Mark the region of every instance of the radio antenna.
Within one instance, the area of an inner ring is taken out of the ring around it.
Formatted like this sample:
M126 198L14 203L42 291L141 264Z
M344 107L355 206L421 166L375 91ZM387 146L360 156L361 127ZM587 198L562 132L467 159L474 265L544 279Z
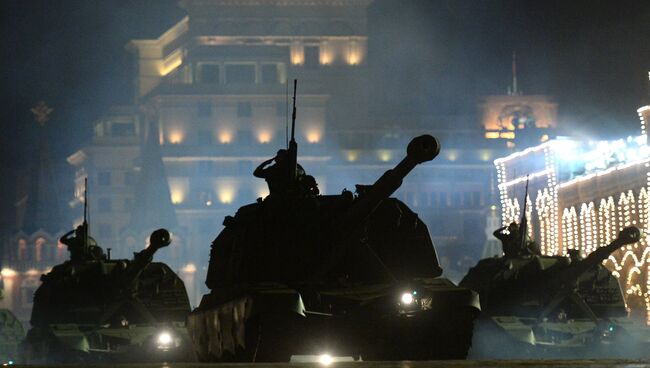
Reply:
M524 202L521 220L520 221L520 227L519 225L521 239L520 240L521 249L523 249L526 244L526 239L528 223L526 214L527 210L527 203L529 183L529 177L527 174L526 178L526 182L524 198Z
M285 82L285 133L286 147L288 150L289 146L289 132L288 134L289 126L289 119L288 115L289 107L289 94L288 79L286 79Z
M89 234L88 223L89 219L88 200L88 179L87 176L84 180L84 207L83 222L82 226L84 230L84 242L85 246L88 246L88 238Z

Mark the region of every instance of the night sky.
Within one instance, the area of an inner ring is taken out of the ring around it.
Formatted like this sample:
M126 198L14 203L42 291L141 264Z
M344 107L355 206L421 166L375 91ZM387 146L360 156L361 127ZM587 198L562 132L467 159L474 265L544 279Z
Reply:
M565 132L616 137L638 134L639 124L635 109L650 102L647 79L650 68L650 0L617 1L555 0L533 1L497 0L376 0L369 10L370 64L378 87L370 113L386 116L431 115L475 115L478 98L490 94L504 94L510 82L511 53L517 51L520 89L526 94L550 94L560 103L560 124ZM88 142L92 131L92 122L111 105L129 103L132 98L133 59L123 46L133 38L155 38L185 15L174 0L59 0L6 0L0 3L3 28L1 32L4 68L2 108L1 142L2 178L0 199L5 207L11 203L12 176L34 153L37 130L28 108L43 99L55 109L48 129L53 160L65 166L64 158Z

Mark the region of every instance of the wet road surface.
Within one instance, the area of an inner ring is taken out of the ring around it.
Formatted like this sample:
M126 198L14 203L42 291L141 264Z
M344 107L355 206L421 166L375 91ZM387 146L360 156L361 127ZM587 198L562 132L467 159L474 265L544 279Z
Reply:
M631 360L530 360L526 361L518 360L503 360L475 361L469 360L467 361L424 361L412 362L408 361L402 362L343 362L330 364L327 368L436 368L447 367L458 368L503 367L550 368L559 367L563 368L578 367L596 367L635 368L650 367L650 360L639 361ZM239 368L253 366L257 368L298 368L325 367L317 363L224 363L217 364L199 363L159 363L157 364L141 364L97 365L97 367L152 368L206 368L210 367L223 368ZM31 365L27 367L65 367L62 365Z

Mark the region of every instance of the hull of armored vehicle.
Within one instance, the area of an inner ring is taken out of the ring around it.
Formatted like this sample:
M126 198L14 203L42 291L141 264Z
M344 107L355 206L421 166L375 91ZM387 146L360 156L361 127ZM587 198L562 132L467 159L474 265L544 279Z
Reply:
M473 292L456 287L447 279L419 279L417 287L408 290L424 297L414 299L413 305L405 309L399 300L406 288L393 284L367 285L362 287L319 291L320 310L307 309L299 291L279 286L266 288L220 303L211 301L208 294L204 299L204 305L190 315L188 324L200 361L238 361L242 362L289 361L296 357L326 355L367 360L407 360L464 359L471 342L473 323L478 313L478 300Z
M469 356L475 359L552 359L611 358L647 358L650 354L650 331L643 321L636 321L628 318L624 300L618 281L605 267L600 264L582 273L572 284L563 286L566 290L555 289L542 291L539 283L531 283L531 287L521 289L513 296L513 290L517 289L507 282L500 283L494 280L526 280L536 275L543 280L544 271L553 270L556 275L569 268L572 262L568 257L548 256L533 256L512 259L496 258L483 260L468 273L460 284L478 291L482 297L483 312L474 331L474 340Z
M11 311L7 309L0 309L0 364L13 364L22 362L19 352L19 346L25 336L23 326Z
M190 361L195 360L184 319L191 310L183 282L166 264L155 262L146 265L135 281L136 287L130 291L120 290L121 271L127 268L130 260L103 260L74 265L67 263L56 266L50 273L43 276L43 283L35 293L31 328L26 337L23 349L24 359L29 363L102 363L125 362Z
M243 207L214 242L208 278L212 293L204 296L200 306L188 317L188 328L200 361L288 361L297 356L316 356L324 354L368 360L405 360L464 359L471 343L473 323L480 310L477 294L467 289L458 287L441 277L434 248L425 225L406 205L395 199L386 199L375 210L359 234L336 245L330 232L320 232L326 224L310 219L310 213L321 215L325 219L335 218L327 209L339 210L353 204L355 200L341 196L318 196L308 207L316 210L287 211L287 217L275 216L279 220L302 221L292 233L304 241L296 243L300 247L272 248L270 236L277 227L266 217L269 203L259 203ZM282 275L285 281L264 282L267 275ZM311 256L306 249L317 249L316 257ZM331 251L344 253L341 258L332 255ZM302 213L293 219L290 213Z

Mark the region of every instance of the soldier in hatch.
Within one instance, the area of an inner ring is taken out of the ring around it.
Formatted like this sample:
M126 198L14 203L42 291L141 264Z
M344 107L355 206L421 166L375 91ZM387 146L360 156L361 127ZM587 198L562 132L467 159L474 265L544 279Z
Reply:
M532 255L540 255L539 246L526 235L525 240L522 245L519 223L513 222L510 225L502 227L494 231L493 235L502 242L503 250L505 257L514 257Z
M294 185L289 166L288 151L284 149L279 149L276 156L261 163L254 171L253 175L259 178L265 179L268 185L270 194L271 196L285 195L289 189ZM305 175L304 169L298 164L296 168L296 178L299 178ZM274 161L276 163L268 167L266 167Z

